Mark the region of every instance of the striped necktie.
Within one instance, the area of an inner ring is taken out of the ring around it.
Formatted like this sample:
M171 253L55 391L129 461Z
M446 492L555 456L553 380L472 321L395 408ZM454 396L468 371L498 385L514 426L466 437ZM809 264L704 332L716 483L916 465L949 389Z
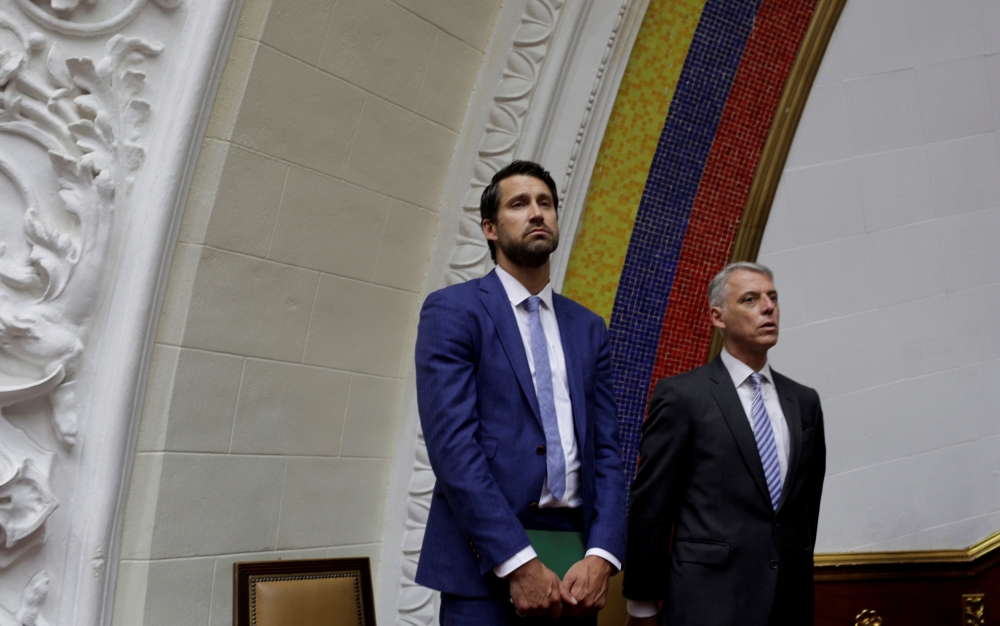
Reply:
M558 424L554 399L553 382L546 337L541 323L539 308L541 300L538 296L530 296L526 301L526 306L529 312L529 326L532 356L535 368L535 386L546 443L546 464L549 490L557 500L562 500L565 492L566 474L566 464Z
M771 423L763 401L761 389L761 374L753 373L750 377L753 386L752 401L752 428L761 459L773 509L777 510L782 488L778 454Z

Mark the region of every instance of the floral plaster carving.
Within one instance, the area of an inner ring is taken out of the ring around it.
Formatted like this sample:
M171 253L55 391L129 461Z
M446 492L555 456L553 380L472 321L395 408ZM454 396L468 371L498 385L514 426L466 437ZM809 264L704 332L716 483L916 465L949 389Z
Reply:
M50 580L47 573L43 571L35 574L25 587L22 593L20 607L13 613L0 606L0 626L48 626L49 622L41 615L41 608L47 598Z
M109 17L93 22L81 22L72 19L73 12L83 4L91 8L95 5L110 5L117 0L66 0L42 0L50 6L50 12L44 9L32 0L15 0L21 10L39 24L57 33L78 36L91 36L111 33L119 30L134 19L148 3L152 2L166 9L178 8L183 0L129 0L127 4Z
M116 35L107 42L101 59L67 57L57 42L40 33L28 34L12 20L0 14L0 30L8 35L0 52L0 134L21 138L22 143L8 143L0 153L0 176L5 177L25 208L20 242L13 242L14 233L0 232L0 372L7 382L0 387L0 408L44 397L51 401L52 429L66 450L76 445L78 437L76 375L102 285L114 218L133 183L133 173L144 164L145 149L139 144L142 126L150 112L150 104L139 97L146 76L135 68L142 60L159 55L163 46L141 39ZM0 568L6 568L45 540L45 522L58 506L50 481L54 455L0 414ZM0 606L0 626L46 624L39 613L48 591L48 574L39 571L26 586L21 606L14 614ZM47 176L26 170L27 155L15 148L31 145L47 156L50 172ZM55 181L53 190L39 187L39 180Z

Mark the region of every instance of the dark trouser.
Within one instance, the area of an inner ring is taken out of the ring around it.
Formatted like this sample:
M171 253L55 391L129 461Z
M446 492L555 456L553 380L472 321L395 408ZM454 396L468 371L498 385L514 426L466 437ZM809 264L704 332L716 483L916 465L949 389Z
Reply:
M578 618L518 617L511 602L508 582L497 578L491 574L487 574L487 583L491 590L491 596L479 598L472 598L442 593L439 622L441 626L597 626L597 615ZM541 530L582 531L583 527L582 513L580 509L539 509L532 512L528 518L521 520L526 529Z

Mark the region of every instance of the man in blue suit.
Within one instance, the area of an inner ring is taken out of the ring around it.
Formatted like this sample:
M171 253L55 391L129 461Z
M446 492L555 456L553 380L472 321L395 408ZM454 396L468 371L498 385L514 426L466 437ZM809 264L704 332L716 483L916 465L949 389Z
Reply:
M603 319L551 290L549 256L558 246L557 191L551 175L537 164L517 160L496 173L481 199L482 228L497 267L484 277L430 293L421 311L415 355L419 412L436 483L416 577L418 583L441 591L440 624L449 626L521 623L596 624L596 613L604 604L609 576L620 568L625 544L625 483L620 453L609 344ZM526 530L582 532L585 554L561 578L538 559Z

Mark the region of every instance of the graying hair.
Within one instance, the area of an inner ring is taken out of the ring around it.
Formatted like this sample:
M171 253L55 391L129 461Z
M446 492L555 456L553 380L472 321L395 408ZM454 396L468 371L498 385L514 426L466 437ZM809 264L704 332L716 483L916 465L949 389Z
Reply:
M767 267L761 264L746 261L732 263L724 267L711 281L708 288L708 298L710 307L722 307L726 298L728 286L728 279L734 272L744 270L758 273L766 276L773 281L773 272Z

